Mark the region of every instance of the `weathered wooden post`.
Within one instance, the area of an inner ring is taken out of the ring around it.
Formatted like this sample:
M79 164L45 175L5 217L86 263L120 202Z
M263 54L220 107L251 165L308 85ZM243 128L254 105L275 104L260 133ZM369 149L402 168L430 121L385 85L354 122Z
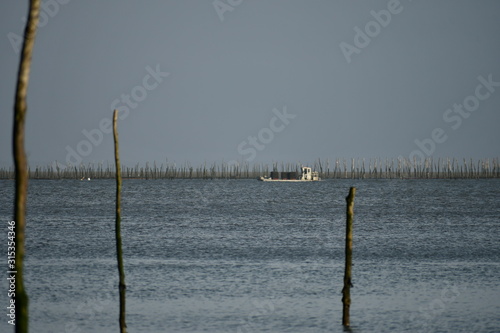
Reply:
M354 199L356 191L356 187L351 187L349 193L349 194L346 198L347 205L346 212L346 235L345 258L345 263L344 286L342 291L343 313L342 322L344 326L350 326L350 308L351 302L350 293L350 289L352 286L351 280L352 268L352 245L353 237L352 235L354 210L353 212L354 204Z
M114 152L115 153L116 179L116 211L115 230L116 246L119 277L119 294L120 308L119 315L120 333L126 333L125 308L125 298L126 288L123 261L121 232L120 228L121 222L121 191L122 185L121 168L119 154L119 146L117 126L118 110L114 110L113 119Z
M25 218L28 183L28 168L26 155L24 146L25 130L25 123L27 108L27 93L31 64L32 55L38 22L40 9L40 0L31 0L29 4L28 17L25 28L24 37L18 74L14 105L13 138L13 156L15 168L15 180L14 221L9 223L11 227L9 230L14 233L15 241L15 262L11 264L11 260L9 260L9 280L14 280L15 288L15 316L13 320L16 332L28 332L28 297L24 287L23 268L23 264L25 249Z

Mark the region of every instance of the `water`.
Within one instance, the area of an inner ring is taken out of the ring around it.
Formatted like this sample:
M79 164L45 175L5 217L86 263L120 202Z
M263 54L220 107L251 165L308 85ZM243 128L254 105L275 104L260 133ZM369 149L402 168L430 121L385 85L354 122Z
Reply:
M252 180L125 180L123 188L122 234L127 290L127 323L129 332L341 332L345 221L345 198L351 185L358 187L355 202L353 278L351 316L352 332L500 332L500 180L336 180L313 183L265 183ZM31 180L29 191L25 276L30 302L30 329L34 332L118 332L117 272L114 237L114 181ZM5 236L2 247L7 248L7 223L12 217L13 182L2 180L0 184L0 216ZM2 278L0 303L4 309L8 305L6 280ZM12 331L5 314L0 324L0 332Z

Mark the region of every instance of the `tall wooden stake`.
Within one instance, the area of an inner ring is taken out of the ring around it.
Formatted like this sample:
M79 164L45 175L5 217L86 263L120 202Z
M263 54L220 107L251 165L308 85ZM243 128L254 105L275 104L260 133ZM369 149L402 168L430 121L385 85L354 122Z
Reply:
M118 110L114 110L113 119L114 150L115 156L116 176L116 214L115 229L116 247L119 276L119 288L120 310L119 316L120 330L121 333L126 333L126 325L125 316L126 312L125 301L126 289L124 269L123 261L121 233L120 229L121 221L121 190L122 186L121 169L119 154L119 144L117 126Z
M14 110L13 137L13 155L15 167L15 174L16 182L14 208L15 238L15 263L13 267L9 265L9 277L15 278L15 331L18 333L24 333L28 332L28 297L24 287L23 276L23 263L25 251L25 227L26 221L25 217L28 182L28 173L27 160L24 147L25 127L25 122L27 107L27 92L31 63L32 53L34 45L40 8L40 0L31 0L29 6L29 14L24 33L24 38L18 74Z
M352 235L354 210L353 212L354 204L354 200L356 191L356 187L351 187L349 193L349 194L346 198L347 205L346 214L346 235L345 258L345 263L344 286L342 291L343 295L342 299L343 305L343 313L342 322L344 326L350 326L350 308L351 302L350 293L350 289L352 286L351 278L352 270L352 245L353 237Z

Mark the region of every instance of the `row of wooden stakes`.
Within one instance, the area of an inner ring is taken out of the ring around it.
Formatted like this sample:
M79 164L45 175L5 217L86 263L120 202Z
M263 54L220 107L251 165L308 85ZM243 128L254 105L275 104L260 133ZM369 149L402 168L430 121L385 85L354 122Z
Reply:
M274 163L270 164L258 163L252 164L245 162L228 164L224 162L200 165L195 167L187 162L181 165L167 162L159 164L155 162L131 167L124 166L120 168L122 178L127 179L252 179L268 175L273 171L300 172L300 166L305 165L312 166L314 171L318 171L321 179L391 179L395 178L406 179L461 179L500 178L500 167L499 158L472 160L474 159L440 158L436 159L428 158L423 161L411 161L403 158L393 159L372 158L374 159L337 158L333 162L329 160L323 161L319 159L312 163L307 164L299 163ZM110 179L115 177L116 169L114 164L92 163L67 167L55 162L51 165L32 167L28 169L28 176L32 179ZM13 168L0 168L0 179L14 179L15 173Z

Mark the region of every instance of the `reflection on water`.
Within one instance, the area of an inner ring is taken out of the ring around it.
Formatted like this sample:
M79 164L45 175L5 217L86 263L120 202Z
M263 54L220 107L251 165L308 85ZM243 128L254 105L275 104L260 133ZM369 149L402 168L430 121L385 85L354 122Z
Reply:
M350 186L358 187L355 203L353 281L351 315L351 332L498 332L500 327L500 242L500 180L339 180L314 183L266 183L249 180L182 180L166 181L125 180L123 188L122 232L127 289L127 322L130 332L343 332L341 322L345 219L345 197ZM118 329L118 297L114 234L114 181L35 181L30 181L27 237L26 282L30 300L30 326L37 332L110 332ZM11 218L13 181L0 181L0 216L5 222ZM2 320L0 331L11 329ZM0 301L7 305L6 293L1 294Z

